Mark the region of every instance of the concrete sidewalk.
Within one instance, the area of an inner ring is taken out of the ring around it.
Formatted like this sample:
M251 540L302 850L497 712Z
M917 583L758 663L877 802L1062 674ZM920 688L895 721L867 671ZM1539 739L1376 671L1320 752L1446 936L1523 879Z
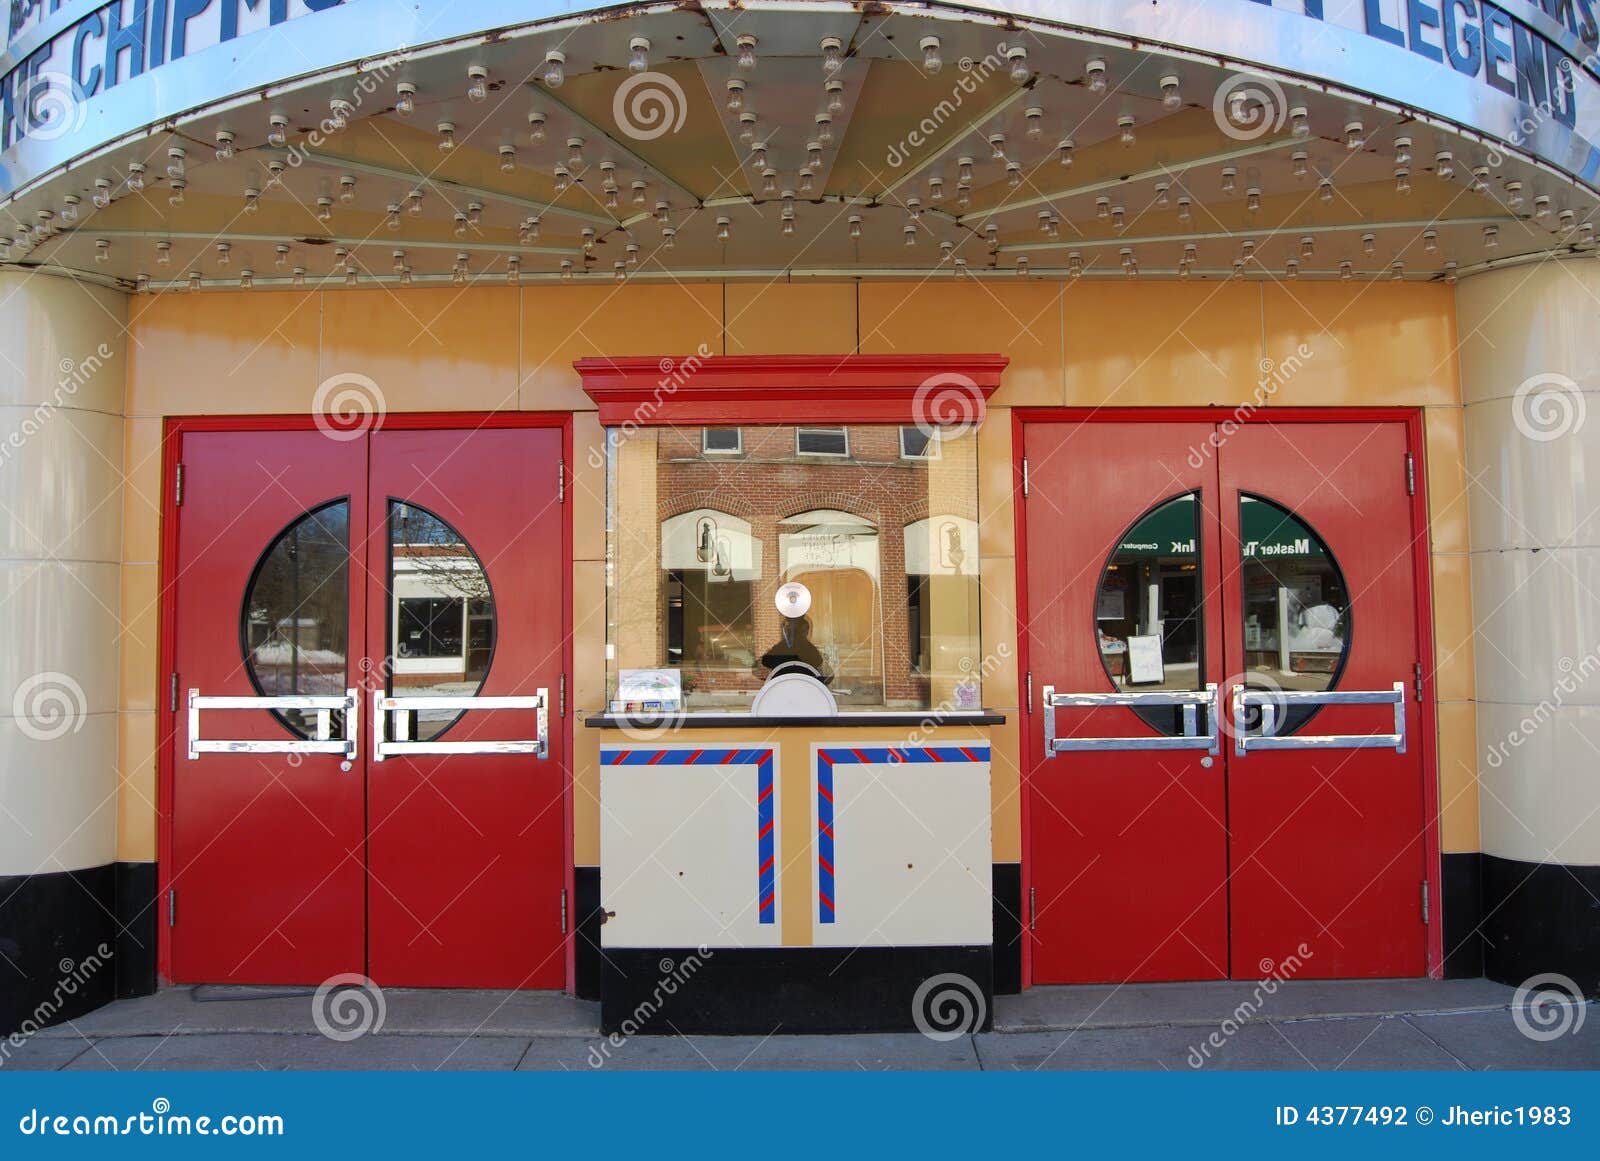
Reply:
M551 993L391 989L384 993L382 1029L344 1042L322 1035L313 1016L313 989L171 988L149 997L116 1003L76 1021L42 1031L15 1049L0 1040L0 1072L7 1068L89 1070L234 1069L852 1069L974 1070L983 1069L1600 1069L1600 1015L1592 1003L1561 1012L1567 1030L1543 1041L1551 1026L1512 1009L1513 989L1481 980L1437 981L1288 982L1264 998L1252 982L1037 989L996 1001L995 1031L939 1042L920 1035L786 1036L780 1028L765 1036L717 1037L654 1035L613 1042L598 1035L598 1005Z

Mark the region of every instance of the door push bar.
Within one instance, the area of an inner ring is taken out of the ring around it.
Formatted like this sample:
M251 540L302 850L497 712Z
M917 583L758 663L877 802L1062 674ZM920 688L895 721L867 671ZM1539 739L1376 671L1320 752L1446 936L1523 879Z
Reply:
M202 696L196 687L188 689L188 759L195 760L203 753L242 753L337 754L343 757L346 770L357 757L359 730L358 720L360 700L357 689L349 688L341 695L223 696ZM223 740L202 738L201 715L203 710L315 711L315 735L312 739L282 738L267 740ZM342 712L342 736L334 736L332 715L336 711Z
M373 762L383 762L386 758L407 755L533 754L541 759L548 758L548 690L540 687L533 696L430 695L410 697L391 697L380 690L373 693ZM411 738L413 713L420 710L477 711L494 709L537 710L537 738L528 740L419 741Z
M1203 691L1161 691L1103 694L1057 694L1053 686L1043 687L1044 728L1047 745L1045 758L1067 751L1172 750L1202 750L1213 756L1220 753L1219 725L1221 709L1215 683L1208 683ZM1068 707L1081 708L1121 707L1136 708L1182 708L1183 735L1177 736L1055 737L1055 710ZM1198 719L1203 710L1207 716L1206 731L1201 733Z
M1296 692L1237 690L1233 704L1234 749L1236 756L1262 750L1323 749L1393 749L1400 754L1406 753L1405 684L1397 681L1391 691L1308 691ZM1279 707L1337 705L1394 704L1394 732L1389 734L1357 735L1310 735L1276 736ZM1261 727L1258 734L1248 735L1245 728L1246 710L1258 706L1261 711Z

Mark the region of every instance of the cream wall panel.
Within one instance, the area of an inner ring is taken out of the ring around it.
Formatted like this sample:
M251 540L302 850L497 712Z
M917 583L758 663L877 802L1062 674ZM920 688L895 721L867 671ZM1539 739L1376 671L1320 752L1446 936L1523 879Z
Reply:
M0 697L0 717L15 717L19 692L25 688L45 696L46 706L68 706L76 715L109 713L117 709L117 669L115 644L119 634L119 567L114 563L92 563L10 561L0 563ZM107 763L115 752L107 750Z
M38 722L26 729L16 716L0 716L0 804L0 876L41 874L99 866L111 861L115 853L118 791L115 765L117 716L113 711L74 716L58 737L53 726L41 731Z
M55 407L120 414L127 373L125 333L128 315L125 295L67 278L14 271L0 273L0 346L8 355L0 361L0 407L46 404Z
M1480 704L1478 722L1479 753L1483 769L1481 804L1483 851L1497 856L1527 861L1590 865L1600 864L1600 816L1594 786L1595 755L1600 752L1600 707L1593 704L1557 706L1552 698L1529 704Z
M126 419L123 457L122 528L122 560L154 563L159 558L162 484L162 421L158 419Z
M1597 319L1596 302L1600 302L1600 270L1591 258L1557 263L1530 264L1467 278L1456 286L1463 400L1470 404L1493 398L1511 398L1529 377L1553 373L1565 375L1585 391L1600 390L1600 362L1593 358Z
M1472 546L1477 550L1600 546L1600 438L1588 425L1600 422L1600 390L1570 394L1557 387L1547 400L1547 422L1540 422L1537 398L1530 396L1521 403L1505 396L1466 407L1466 454L1476 476L1471 531Z
M0 548L0 558L52 558L70 560L116 561L121 556L121 476L123 449L122 419L115 415L62 408L41 412L22 407L0 407Z
M1479 656L1478 696L1482 701L1535 704L1551 696L1562 681L1580 673L1588 675L1563 697L1566 703L1600 706L1600 665L1600 547L1529 552L1479 553L1472 556L1472 580L1478 614Z

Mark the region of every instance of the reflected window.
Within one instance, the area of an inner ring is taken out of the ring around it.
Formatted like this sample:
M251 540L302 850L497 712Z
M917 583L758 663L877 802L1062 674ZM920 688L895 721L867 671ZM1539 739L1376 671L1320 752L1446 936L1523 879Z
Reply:
M1190 493L1171 498L1145 513L1123 534L1105 566L1097 592L1094 612L1099 656L1114 687L1131 690L1198 690L1204 685L1203 593L1199 546L1199 505L1197 495ZM1134 711L1154 728L1171 735L1182 733L1179 709L1155 708Z
M753 586L760 576L761 542L753 537L749 522L714 509L697 509L662 521L661 538L667 662L685 668L683 680L691 691L709 692L738 687L755 660Z
M912 426L900 428L901 457L908 459L926 459L936 457L939 453L938 440L934 431L925 427Z
M702 451L708 454L735 455L742 453L742 443L741 430L737 428L704 428L702 438Z
M447 522L422 507L398 501L389 501L389 579L391 640L388 667L390 695L397 697L473 695L481 689L491 663L496 631L494 600L486 574L476 554ZM410 735L417 740L430 740L441 735L460 714L447 710L419 710Z
M829 428L796 428L796 454L803 455L841 457L849 457L849 440L847 428L831 427Z
M305 513L277 535L264 552L246 588L241 617L241 644L249 676L258 693L266 696L343 694L347 686L349 611L349 501L338 500ZM275 714L288 729L304 739L315 735L315 712L289 711Z
M1334 688L1349 651L1351 626L1349 593L1342 572L1326 544L1309 526L1284 507L1262 497L1243 495L1240 500L1242 604L1241 630L1244 638L1245 685L1256 690L1320 691ZM1296 707L1281 715L1276 732L1282 736L1303 727L1317 707ZM1251 719L1246 726L1253 731L1260 723Z

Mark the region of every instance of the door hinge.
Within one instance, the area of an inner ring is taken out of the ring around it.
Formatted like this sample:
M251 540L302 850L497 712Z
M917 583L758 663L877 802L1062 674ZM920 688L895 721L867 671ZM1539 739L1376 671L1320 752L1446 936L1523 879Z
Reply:
M1414 678L1415 700L1420 704L1423 699L1423 668L1421 662L1419 661L1414 663Z
M558 503L565 503L565 489L566 477L565 461L563 457L558 463Z
M1026 712L1031 715L1033 712L1033 680L1030 668L1026 673L1025 682L1025 702Z
M567 891L564 887L560 893L560 927L561 933L566 934L568 930L568 896Z
M185 466L180 462L175 468L174 491L174 507L181 507L183 500Z
M1022 494L1025 499L1029 496L1031 483L1030 477L1029 460L1025 457L1021 460L1022 466Z
M170 712L176 713L178 709L178 705L179 675L177 671L173 671L170 675L169 686L169 708Z
M167 895L167 915L169 928L175 926L176 920L176 888L169 888Z
M1036 929L1037 912L1036 905L1036 887L1029 886L1029 913L1028 927L1031 932Z
M1407 452L1405 458L1406 485L1408 496L1414 496L1416 492L1415 461L1414 456L1411 452Z
M558 716L562 718L566 717L567 707L567 678L565 672L560 675L558 687L559 707Z
M1426 879L1421 882L1421 912L1422 922L1426 925L1431 923L1430 910L1430 887Z

